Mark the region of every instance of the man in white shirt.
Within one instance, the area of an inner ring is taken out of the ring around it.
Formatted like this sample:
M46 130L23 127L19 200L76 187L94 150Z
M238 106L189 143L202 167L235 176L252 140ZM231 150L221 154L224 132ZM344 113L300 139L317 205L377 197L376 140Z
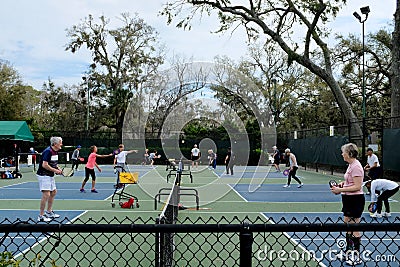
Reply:
M196 168L198 167L198 163L201 156L201 154L200 150L197 146L197 144L195 144L191 151L192 168L193 168L195 163L196 163Z
M378 179L374 180L370 180L364 183L365 186L370 188L371 192L371 204L377 203L377 208L375 213L371 214L371 217L377 218L381 218L382 216L386 217L390 217L391 215L390 213L389 198L399 191L399 186L396 182L385 179ZM382 201L385 206L385 212L381 215L382 207ZM379 191L379 195L375 194L376 191Z
M115 171L117 175L117 182L116 186L119 186L119 173L125 170L126 164L126 159L127 155L134 152L137 153L138 151L139 150L134 150L124 151L124 145L120 143L119 148L115 154L114 163L114 165Z
M373 153L373 149L372 148L368 148L367 151L367 155L368 155L367 159L367 163L364 167L364 171L368 171L368 177L372 180L374 180L380 178L381 174L381 168L380 166L378 157Z
M127 155L134 152L137 153L138 151L139 150L134 150L124 151L124 145L122 144L119 145L119 149L118 151L115 155L114 162L114 166L120 166L123 168L125 168L126 163L126 159Z

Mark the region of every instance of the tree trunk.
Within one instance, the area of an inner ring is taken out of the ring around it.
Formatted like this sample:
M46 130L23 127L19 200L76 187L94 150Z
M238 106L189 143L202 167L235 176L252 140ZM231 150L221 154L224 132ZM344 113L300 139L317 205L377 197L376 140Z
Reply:
M392 35L392 64L390 73L391 77L391 87L392 91L391 96L391 115L393 118L391 128L400 128L400 0L397 1L396 11L394 15L395 19L395 26L394 31Z
M363 137L363 133L359 123L358 119L354 113L351 106L339 85L333 76L334 75L322 75L325 81L331 89L341 110L347 121L349 121L351 126L349 139L353 142L360 146L362 142Z

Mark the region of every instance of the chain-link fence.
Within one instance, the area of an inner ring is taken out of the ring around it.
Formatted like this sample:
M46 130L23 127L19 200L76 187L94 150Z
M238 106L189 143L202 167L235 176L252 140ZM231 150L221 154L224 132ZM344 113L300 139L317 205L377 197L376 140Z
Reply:
M362 266L399 266L400 254L400 217L367 221L363 220L358 224L345 224L341 218L285 218L273 219L261 216L254 218L223 217L218 219L211 218L207 219L199 217L195 220L186 218L175 224L156 224L156 220L152 218L145 220L138 218L132 219L133 215L129 217L106 219L77 219L72 222L66 218L49 224L39 223L31 219L24 221L19 220L15 221L3 220L0 225L0 250L2 254L0 266L164 266L311 266L348 266L343 257L346 244L345 232L362 231L361 248L358 255L362 262ZM164 249L160 241L160 233L173 233L173 243L172 260L164 261L160 256Z

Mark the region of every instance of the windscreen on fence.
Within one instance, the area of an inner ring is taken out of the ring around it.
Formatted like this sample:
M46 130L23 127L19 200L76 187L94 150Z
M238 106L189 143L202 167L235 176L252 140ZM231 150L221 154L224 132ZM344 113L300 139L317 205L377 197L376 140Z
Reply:
M289 141L289 147L296 156L299 163L315 163L331 165L336 166L345 166L345 163L341 154L341 146L348 143L348 138L344 136L326 136L322 137L316 137L301 139L294 139Z
M398 152L400 149L400 129L384 129L383 134L383 165L385 170L400 171L400 161L398 156Z

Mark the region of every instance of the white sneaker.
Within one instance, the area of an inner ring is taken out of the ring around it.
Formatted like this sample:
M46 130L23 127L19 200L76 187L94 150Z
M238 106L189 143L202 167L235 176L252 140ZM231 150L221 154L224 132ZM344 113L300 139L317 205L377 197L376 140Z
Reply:
M49 222L53 219L47 217L45 214L43 215L39 215L38 217L38 221L41 222Z
M290 188L290 185L287 185L287 184L282 187L284 188Z
M48 212L49 211L45 211L45 216L51 219L57 218L61 217L59 216L61 215L54 213L54 211Z
M302 183L298 185L297 188L299 188L303 187L304 184Z
M374 212L376 213L374 213L371 215L370 213L370 217L375 218L382 218L382 214L380 213Z
M384 217L391 217L391 213L389 212L383 212L382 215Z

